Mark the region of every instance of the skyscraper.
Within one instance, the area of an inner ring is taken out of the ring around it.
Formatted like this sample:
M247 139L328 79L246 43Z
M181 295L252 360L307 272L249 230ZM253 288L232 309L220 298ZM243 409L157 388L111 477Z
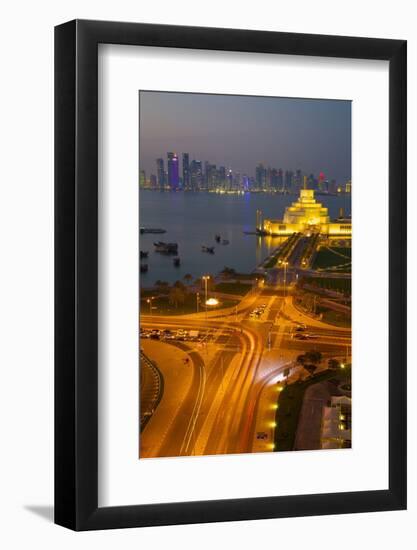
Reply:
M264 167L262 163L261 163L256 166L256 181L258 189L265 189L266 187L266 181L267 171L265 167Z
M285 175L285 184L284 186L287 191L291 191L293 186L293 177L294 175L292 171L290 171L286 170Z
M226 176L226 170L224 166L219 166L218 173L218 185L223 189L225 188Z
M294 191L298 191L297 192L302 188L303 184L303 177L301 169L297 169L296 172L294 179Z
M202 162L198 160L192 160L190 167L190 173L191 189L195 191L200 190L203 185Z
M163 189L165 185L165 178L164 161L161 157L156 160L157 168L157 182L159 189Z
M283 175L283 171L281 168L278 170L277 181L277 186L280 191L283 191L284 189L284 182Z
M182 164L183 184L183 188L187 190L191 189L190 188L190 177L189 158L189 154L187 153L183 153L182 160Z
M217 169L215 164L206 163L206 171L205 175L206 181L206 185L207 189L212 190L210 189L215 189L217 185Z
M177 190L179 186L179 166L177 153L169 152L167 153L168 161L168 183L172 191L173 190Z
M318 190L322 192L325 191L325 186L324 184L325 180L325 176L323 172L320 172L318 180Z

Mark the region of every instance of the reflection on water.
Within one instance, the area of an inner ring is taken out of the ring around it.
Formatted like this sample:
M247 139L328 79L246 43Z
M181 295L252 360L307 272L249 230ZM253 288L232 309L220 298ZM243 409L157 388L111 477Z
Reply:
M244 234L255 230L256 212L257 208L262 211L264 218L282 218L285 207L296 199L293 195L248 194L244 195L220 195L204 193L175 193L146 191L140 190L139 223L141 227L162 228L168 230L164 235L140 234L140 250L149 251L148 259L144 260L148 265L148 272L140 275L142 287L152 286L157 280L163 280L171 283L183 279L184 275L191 274L194 279L206 274L215 275L226 266L241 272L250 272L285 239L281 237L262 237ZM350 197L331 197L321 196L317 198L329 209L330 217L337 217L340 207L344 207L346 215L350 215ZM154 251L153 243L159 240L178 243L178 254L181 263L179 267L173 266L173 257L160 254ZM202 245L216 247L213 255L202 252ZM215 242L216 234L229 241L228 245Z

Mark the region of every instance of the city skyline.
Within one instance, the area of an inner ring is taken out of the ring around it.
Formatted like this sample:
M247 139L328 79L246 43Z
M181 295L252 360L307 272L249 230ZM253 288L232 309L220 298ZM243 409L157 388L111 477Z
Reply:
M155 169L148 175L145 170L140 170L140 188L167 190L208 191L220 190L297 192L304 187L327 193L351 192L351 179L339 183L334 179L329 179L322 171L318 174L306 173L301 169L291 170L269 166L259 163L251 171L254 175L249 175L238 170L233 170L223 165L216 165L207 160L191 159L188 152L178 153L170 151L155 160Z
M241 96L140 91L140 169L145 171L147 175L156 174L156 159L163 158L166 165L166 152L176 152L180 161L183 153L188 153L190 159L200 160L204 167L204 160L251 177L256 177L255 168L258 164L273 168L294 171L301 169L305 175L324 173L327 179L343 183L351 179L351 101Z

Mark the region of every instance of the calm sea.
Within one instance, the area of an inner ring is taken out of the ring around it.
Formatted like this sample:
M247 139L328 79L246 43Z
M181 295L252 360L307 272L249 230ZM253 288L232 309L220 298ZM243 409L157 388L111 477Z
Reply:
M245 235L244 231L254 231L256 220L256 210L261 210L265 218L281 218L287 205L296 200L296 195L245 194L247 195L222 195L203 193L175 193L140 190L140 213L139 222L141 227L163 228L168 231L164 234L158 235L146 234L140 236L140 250L149 251L149 256L143 262L148 264L148 272L141 275L141 287L151 286L158 280L163 280L171 283L183 279L184 275L190 273L194 279L204 274L215 275L226 266L231 267L240 272L250 273L280 242L280 238L260 237L253 235ZM331 218L338 217L340 207L344 207L346 215L350 215L351 204L350 197L316 196L317 200L328 207ZM178 242L178 255L182 261L180 267L175 267L171 256L165 256L154 251L153 241ZM201 251L202 245L215 246L215 253L211 255ZM214 241L216 233L230 242L227 246Z

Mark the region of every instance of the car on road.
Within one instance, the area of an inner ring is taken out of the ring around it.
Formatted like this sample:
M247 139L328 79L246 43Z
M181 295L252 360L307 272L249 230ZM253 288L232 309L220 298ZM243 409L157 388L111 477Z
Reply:
M300 333L296 333L294 336L295 339L302 340L307 340L308 338L308 336L304 334Z
M257 432L256 439L259 440L264 440L268 439L268 434L265 432Z

